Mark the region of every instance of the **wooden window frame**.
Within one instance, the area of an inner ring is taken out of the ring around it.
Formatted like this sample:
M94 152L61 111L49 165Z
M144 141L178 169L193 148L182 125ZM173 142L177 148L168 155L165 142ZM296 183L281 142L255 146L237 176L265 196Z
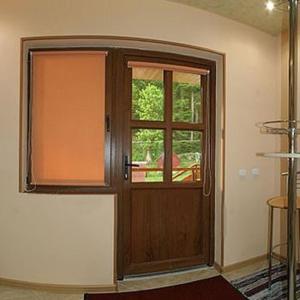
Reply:
M114 164L112 158L112 133L114 129L112 122L112 109L113 87L113 73L112 62L114 53L109 48L97 47L66 47L62 48L58 47L52 47L50 48L29 48L27 55L27 83L26 81L27 89L27 105L26 109L27 119L26 146L26 172L25 176L24 192L31 193L69 194L110 194L115 192L115 188L113 187L114 169ZM50 185L32 184L31 181L32 174L31 155L31 137L32 109L32 72L33 68L32 63L32 54L39 51L45 52L56 51L103 51L107 52L105 64L105 126L104 124L105 132L105 151L104 149L105 156L104 173L105 185L101 186L75 185Z
M124 115L122 98L126 93L123 82L128 61L152 62L164 64L167 63L178 66L207 69L211 72L209 91L212 101L212 106L210 107L213 138L215 138L215 103L216 65L215 61L172 53L124 48L116 48L93 46L73 46L61 47L56 46L52 47L31 47L24 49L25 53L22 64L25 66L25 74L22 85L26 87L26 93L24 96L23 116L25 116L25 128L27 127L23 141L24 157L23 172L20 192L33 193L58 194L118 194L121 199L124 181L123 160L123 142L122 126ZM30 54L36 51L106 51L108 54L106 59L105 106L105 117L109 124L110 131L105 133L105 182L108 184L104 186L86 186L74 185L70 186L54 185L36 185L30 184L31 180L31 168L29 152L30 141L31 103L31 69ZM178 182L149 183L134 183L138 186L149 185L160 188L177 187L179 188L183 186L193 188L199 186L199 182ZM172 121L173 125L173 129L187 129L199 131L199 124L192 124L176 122ZM144 121L131 121L136 122L137 128L139 123ZM164 101L168 101L172 97L167 97ZM170 104L165 102L165 109ZM212 161L212 168L214 171L214 161ZM211 154L214 158L214 148ZM121 81L121 85L115 84ZM205 116L205 110L202 115ZM202 136L204 141L205 135Z
M165 157L163 170L164 178L162 182L132 182L131 176L131 172L128 180L130 184L134 184L136 189L140 188L142 189L148 186L160 188L196 188L203 184L204 172L204 168L201 166L201 180L196 182L192 181L188 182L172 181L172 157L171 153L167 153L167 149L172 153L172 134L174 130L193 131L201 132L202 138L202 156L206 156L206 147L205 143L206 135L207 109L205 102L206 96L205 91L211 96L210 111L210 124L211 136L213 139L213 148L210 154L214 158L215 146L215 95L216 65L214 61L175 54L161 52L130 49L120 49L123 54L123 65L126 79L125 80L127 85L132 85L132 68L127 66L132 62L166 64L182 67L189 67L197 69L202 69L209 72L210 76L210 83L208 86L207 77L201 74L201 86L205 86L202 97L203 101L203 117L202 122L198 123L179 122L172 120L173 110L173 97L172 93L173 77L173 72L165 69L163 73L164 95L164 121L136 120L132 120L132 102L131 104L129 126L133 129L160 129L164 130L164 139L165 137L164 147ZM128 90L129 98L132 100L131 90ZM130 151L129 156L132 157L132 150L130 145Z

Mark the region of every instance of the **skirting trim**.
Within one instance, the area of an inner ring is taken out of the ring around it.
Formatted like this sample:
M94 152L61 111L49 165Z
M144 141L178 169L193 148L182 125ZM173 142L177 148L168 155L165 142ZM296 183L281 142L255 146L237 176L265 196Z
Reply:
M0 278L0 285L28 289L44 291L59 293L65 293L67 294L72 293L76 294L87 293L96 293L111 292L115 292L117 288L115 284L109 285L75 285L53 284L39 283L16 280L12 279Z
M245 267L249 266L255 263L257 263L263 261L267 259L267 254L264 254L264 255L256 257L243 261L233 264L226 266L221 266L217 263L215 261L214 265L215 269L219 272L221 273L234 271L239 269Z

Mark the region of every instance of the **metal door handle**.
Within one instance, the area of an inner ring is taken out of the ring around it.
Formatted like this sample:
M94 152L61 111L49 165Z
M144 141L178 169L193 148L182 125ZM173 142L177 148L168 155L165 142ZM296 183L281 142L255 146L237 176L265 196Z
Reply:
M141 166L139 164L135 164L129 163L129 159L127 155L125 155L124 162L124 179L127 180L128 180L129 176L129 168L132 167L137 167Z
M128 163L126 164L125 165L125 166L132 167L138 167L141 165L137 164Z

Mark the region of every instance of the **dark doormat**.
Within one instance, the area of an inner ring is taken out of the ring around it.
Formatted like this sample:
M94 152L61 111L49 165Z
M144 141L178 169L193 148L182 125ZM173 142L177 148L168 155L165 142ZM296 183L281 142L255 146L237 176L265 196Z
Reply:
M156 289L133 292L114 293L106 294L85 294L84 300L154 300L222 300L245 300L246 298L221 276L211 278L186 284Z

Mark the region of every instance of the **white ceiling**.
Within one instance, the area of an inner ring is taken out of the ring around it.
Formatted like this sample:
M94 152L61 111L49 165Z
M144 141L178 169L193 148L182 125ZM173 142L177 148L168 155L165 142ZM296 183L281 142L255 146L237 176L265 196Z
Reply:
M179 3L190 6L209 11L240 22L254 27L265 32L275 35L279 34L282 30L286 28L288 15L286 6L282 6L283 10L275 10L270 12L265 9L265 4L266 0L167 0L167 1ZM275 0L275 2L279 0Z

